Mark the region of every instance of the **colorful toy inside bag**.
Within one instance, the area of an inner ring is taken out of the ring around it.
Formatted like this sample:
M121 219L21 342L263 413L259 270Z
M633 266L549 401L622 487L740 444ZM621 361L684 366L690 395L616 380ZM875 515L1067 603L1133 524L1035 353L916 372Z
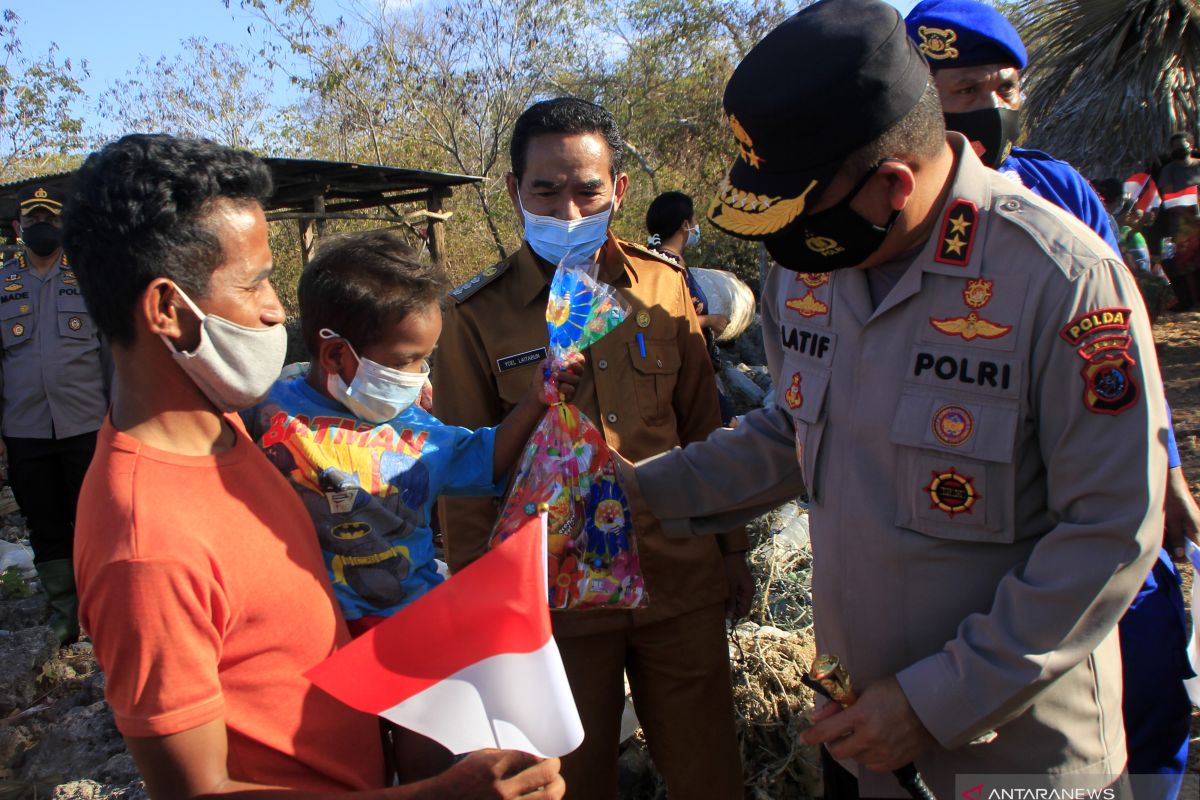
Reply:
M632 527L632 516L615 461L600 431L576 406L560 401L556 388L549 380L546 387L551 404L527 445L491 539L494 545L516 531L527 518L538 513L539 504L548 503L548 564L549 606L554 609L637 608L648 602ZM550 370L582 358L581 352L626 319L630 308L611 286L596 281L596 263L567 256L553 277L546 316L549 333Z

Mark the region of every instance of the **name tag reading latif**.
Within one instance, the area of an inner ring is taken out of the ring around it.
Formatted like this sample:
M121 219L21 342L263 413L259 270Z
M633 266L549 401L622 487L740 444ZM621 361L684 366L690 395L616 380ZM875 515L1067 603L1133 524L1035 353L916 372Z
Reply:
M535 349L516 354L498 358L496 361L499 371L504 372L527 365L537 363L547 358L547 350L544 346Z

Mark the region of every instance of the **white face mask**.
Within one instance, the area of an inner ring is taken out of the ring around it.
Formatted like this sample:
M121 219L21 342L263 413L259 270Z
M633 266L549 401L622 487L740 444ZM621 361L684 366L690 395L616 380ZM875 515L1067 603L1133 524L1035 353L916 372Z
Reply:
M418 398L430 372L428 363L423 360L421 372L415 373L392 369L358 355L347 340L346 345L359 361L355 374L349 387L337 372L327 373L326 388L330 395L364 421L379 424L394 419L414 404ZM345 339L329 329L320 329L319 334L322 339Z
M689 247L693 247L699 244L700 240L700 228L698 222L694 228L688 227L688 235L685 246Z
M287 346L287 334L284 325L278 324L265 328L249 328L201 311L177 284L174 289L200 321L200 343L193 352L179 351L171 339L160 335L176 362L216 408L222 412L238 411L254 405L266 395L283 367Z
M534 252L551 264L559 265L569 252L582 259L591 258L606 240L613 203L604 211L574 220L562 220L554 217L533 214L525 209L518 193L518 205L524 217L524 237Z

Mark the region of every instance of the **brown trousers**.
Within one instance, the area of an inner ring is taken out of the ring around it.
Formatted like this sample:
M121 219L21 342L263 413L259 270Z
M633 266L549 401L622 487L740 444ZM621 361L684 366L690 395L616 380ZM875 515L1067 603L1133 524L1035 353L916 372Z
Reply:
M742 768L734 724L732 691L722 603L653 623L597 634L556 638L585 731L585 739L580 748L562 759L562 773L567 785L567 800L615 800L617 789L620 721L624 702L623 672L627 670L637 715L643 727L652 759L666 781L671 800L739 800L744 797Z

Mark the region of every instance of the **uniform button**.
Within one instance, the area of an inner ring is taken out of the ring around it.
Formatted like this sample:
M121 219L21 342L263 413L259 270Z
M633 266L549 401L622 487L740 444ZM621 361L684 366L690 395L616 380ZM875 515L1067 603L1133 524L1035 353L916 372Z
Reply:
M663 367L663 363L661 359L657 359L656 362L657 367L661 368Z
M619 417L614 413L610 413L605 417L609 423L616 423Z
M598 369L606 369L608 365L607 360L602 359L597 362Z
M1001 209L1007 211L1016 211L1020 209L1020 203L1014 199L1004 201L1001 205Z

